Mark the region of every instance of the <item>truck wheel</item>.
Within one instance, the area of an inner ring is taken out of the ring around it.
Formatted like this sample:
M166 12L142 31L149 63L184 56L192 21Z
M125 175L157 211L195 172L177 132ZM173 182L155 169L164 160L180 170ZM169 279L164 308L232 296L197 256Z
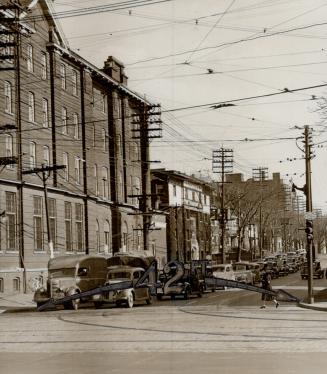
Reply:
M162 295L161 294L157 294L157 300L161 301L162 299Z

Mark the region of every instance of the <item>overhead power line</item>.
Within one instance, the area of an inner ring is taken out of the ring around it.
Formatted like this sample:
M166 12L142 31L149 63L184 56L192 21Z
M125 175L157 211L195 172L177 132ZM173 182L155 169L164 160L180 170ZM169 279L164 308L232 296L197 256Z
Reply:
M178 111L198 108L205 107L212 107L212 109L216 109L220 108L225 105L224 104L230 103L234 103L249 100L268 97L285 94L290 93L298 92L317 88L326 87L327 83L322 84L293 89L284 88L284 90L282 91L271 93L260 95L251 96L222 101L211 103L195 105L190 106L171 109L163 110L162 113L169 112L173 112Z
M219 48L238 44L259 39L271 37L284 34L289 33L293 31L302 30L315 27L323 26L327 25L327 22L322 22L320 23L316 23L308 25L296 27L284 30L277 31L272 33L266 32L260 35L256 35L252 37L235 40L230 42L226 42L213 46L204 47L197 49L197 52L205 50L215 49ZM181 56L190 53L194 51L194 49L180 52L167 55L149 58L144 60L140 60L133 63L127 64L125 65L128 66L135 65L141 63L158 60L167 58Z
M128 1L124 1L108 5L104 5L77 9L52 13L52 16L57 19L59 19L82 16L101 13L117 11L118 10L127 9L145 6L168 2L174 1L172 0L132 0ZM44 19L44 15L38 15L34 16L26 17L29 21L39 21Z

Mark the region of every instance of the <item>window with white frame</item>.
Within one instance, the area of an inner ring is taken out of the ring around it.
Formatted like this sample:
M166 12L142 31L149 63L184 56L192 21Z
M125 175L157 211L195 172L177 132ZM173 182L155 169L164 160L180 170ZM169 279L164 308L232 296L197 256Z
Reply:
M135 195L140 195L141 190L140 187L141 183L140 185L140 179L139 177L135 177ZM134 204L138 206L139 204L139 200L136 196L135 199Z
M5 81L4 83L4 87L5 105L5 112L12 114L13 110L12 93L12 85L9 81Z
M61 64L60 67L60 72L61 84L61 88L65 90L66 90L66 66L65 64Z
M97 219L95 225L95 230L96 246L96 251L98 254L101 250L100 245L100 234L99 223Z
M49 198L48 201L48 207L50 235L51 240L55 249L57 248L57 219L56 204L56 200L52 198Z
M35 122L35 97L34 93L30 92L28 94L28 120L31 122Z
M34 142L30 142L29 145L29 165L30 169L34 169L36 166L36 144Z
M47 54L45 52L41 52L41 78L42 80L46 80L47 78L47 69L48 65Z
M106 111L106 98L107 98L105 94L102 94L101 97L101 109L104 114Z
M13 291L18 292L20 291L20 287L21 281L19 277L15 277L14 279L13 277Z
M108 171L107 167L102 167L102 195L103 199L108 199Z
M48 100L44 98L42 100L42 126L46 128L49 127L49 109Z
M121 199L123 196L123 175L121 171L119 172L118 185L119 183L118 188L119 198Z
M45 166L49 166L50 162L50 154L49 147L47 146L43 146L43 165Z
M13 136L9 134L6 134L5 138L6 156L7 157L12 157L13 155ZM14 168L14 164L8 164L6 167L9 169L13 169Z
M63 155L63 165L65 166L64 171L64 177L65 181L69 181L69 158L68 153L64 152Z
M72 91L73 95L77 96L78 92L77 90L78 78L77 71L73 69L72 72Z
M64 107L62 107L62 134L66 135L68 134L67 121L67 109Z
M27 68L28 72L34 72L34 57L33 46L30 44L28 44L27 47Z
M106 131L105 129L102 129L102 137L103 151L106 152L107 152L108 148L107 136Z
M99 191L98 174L98 167L96 163L94 166L94 175L95 191L95 195L98 196L99 196Z
M109 253L110 243L110 226L108 221L106 220L104 223L104 251L107 253Z
M84 251L83 229L83 205L79 203L75 203L75 219L76 239L76 249L81 252Z
M80 137L80 131L78 114L76 113L74 113L73 116L74 133L74 137L75 139L79 139Z
M73 251L72 238L72 204L69 202L65 202L65 249L68 253L69 252Z
M81 158L79 157L75 157L75 180L76 184L80 184L81 182Z
M16 245L16 235L17 219L16 194L13 192L6 192L6 221L7 219L6 226L6 241L7 249L11 251L13 251L17 250Z
M44 250L43 239L43 235L42 204L42 197L38 196L34 196L33 199L33 217L34 239L34 250L38 251L42 251Z

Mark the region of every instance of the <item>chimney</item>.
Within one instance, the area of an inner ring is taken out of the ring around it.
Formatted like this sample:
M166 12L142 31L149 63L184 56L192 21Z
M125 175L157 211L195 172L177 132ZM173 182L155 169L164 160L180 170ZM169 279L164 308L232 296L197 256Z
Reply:
M124 70L124 66L122 62L112 56L108 56L107 60L104 62L104 66L103 70L106 74L119 83L124 84L122 85L127 85L127 83L128 77L125 75Z

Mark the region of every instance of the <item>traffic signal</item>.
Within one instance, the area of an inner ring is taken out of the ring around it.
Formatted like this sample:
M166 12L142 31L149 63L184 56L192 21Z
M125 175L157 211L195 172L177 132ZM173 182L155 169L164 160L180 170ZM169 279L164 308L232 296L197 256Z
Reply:
M305 231L307 235L307 240L309 241L313 240L313 221L311 220L306 220L306 226Z

